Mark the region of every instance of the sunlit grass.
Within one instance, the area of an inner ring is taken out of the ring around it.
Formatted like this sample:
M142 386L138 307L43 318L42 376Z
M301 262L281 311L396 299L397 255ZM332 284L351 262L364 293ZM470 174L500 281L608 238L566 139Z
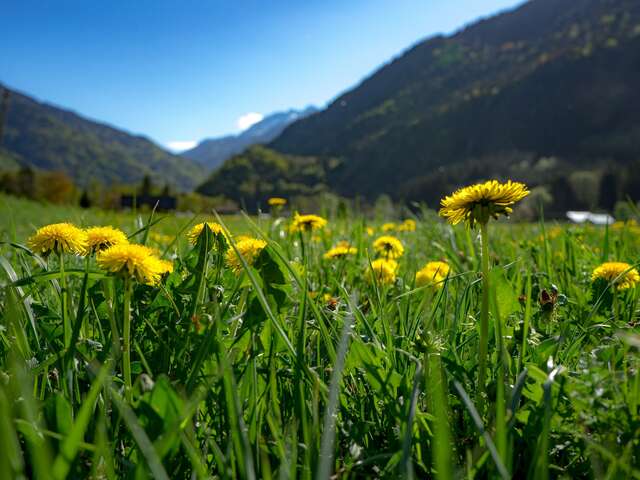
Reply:
M481 247L477 232L438 221L427 211L416 217L416 229L382 232L382 223L352 216L339 220L331 218L323 230L291 232L289 218L199 217L108 212L49 206L4 197L0 212L0 303L0 478L116 478L130 476L165 478L371 478L640 477L640 334L637 287L620 290L590 279L594 268L606 261L623 261L638 267L640 240L632 229L548 224L495 223L491 225L489 323L485 405L477 404L481 297ZM100 269L93 258L67 257L62 277L56 256L40 259L23 246L38 226L67 220L80 226L109 225L123 229L136 243L145 243L174 264L174 270L157 287L131 282L131 295L125 294L127 282ZM394 283L379 282L369 272L377 256L373 243L382 233L395 236L403 245ZM418 287L415 273L434 260L449 264L448 275ZM232 257L240 234L263 240L267 245L256 257ZM125 389L122 336L124 319L130 320L131 389ZM190 226L201 221L218 221L229 235L204 229L194 247L185 236ZM344 241L353 249L347 256L324 258L325 253ZM68 305L61 310L63 277L67 283ZM240 273L227 266L228 256L239 259ZM65 337L62 311L67 311L71 332Z

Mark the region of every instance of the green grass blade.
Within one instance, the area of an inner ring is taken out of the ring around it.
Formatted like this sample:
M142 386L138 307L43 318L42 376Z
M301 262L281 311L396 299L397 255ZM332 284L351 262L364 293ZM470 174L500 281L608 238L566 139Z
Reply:
M88 393L84 399L81 407L76 417L72 428L68 435L60 447L60 451L54 462L51 473L54 479L62 479L66 478L70 470L73 461L79 449L79 445L83 440L87 428L94 411L96 400L106 380L111 367L109 363L105 363L101 368Z
M415 479L415 470L413 464L411 452L412 451L413 427L417 407L418 399L420 392L420 386L423 380L423 367L419 362L415 371L410 405L409 410L409 414L407 418L405 430L403 437L403 450L402 459L400 463L401 471L402 475L409 479Z
M152 473L154 478L161 480L169 480L169 477L153 445L132 409L126 403L114 388L110 386L109 389L111 398L114 404L122 416L123 420L136 442L144 458Z
M449 412L446 394L446 381L444 377L445 373L442 368L440 357L436 355L432 355L430 359L429 376L427 380L433 404L431 407L435 419L433 444L435 449L435 462L436 478L443 480L448 480L453 478L454 456L452 453L453 445L451 439L451 430L449 422Z
M504 465L500 456L490 435L486 430L479 414L472 401L460 383L454 380L454 385L459 394L479 433L483 437L487 447L498 471L498 472L503 479L509 479L510 477L509 473Z
M333 468L333 452L336 433L336 424L338 401L343 370L345 365L345 360L349 344L354 316L350 312L344 319L344 324L336 359L332 372L329 391L329 399L323 422L323 429L319 462L315 479L328 480L331 476Z

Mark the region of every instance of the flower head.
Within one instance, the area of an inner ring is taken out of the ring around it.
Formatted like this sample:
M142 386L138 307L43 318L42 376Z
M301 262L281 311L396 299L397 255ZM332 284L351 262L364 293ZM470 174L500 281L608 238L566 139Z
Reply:
M627 231L632 234L637 235L640 233L640 226L636 220L632 219L623 222L619 221L614 222L611 226L612 230L617 231Z
M278 207L283 206L287 204L287 200L285 198L277 197L272 197L267 200L268 205L272 207Z
M415 220L411 219L406 219L398 226L397 230L399 231L412 232L416 230L416 225L417 227Z
M150 237L151 240L156 243L163 245L168 245L172 243L175 239L173 236L160 233L156 232L151 232Z
M592 274L592 282L601 279L609 282L613 282L613 284L617 290L623 290L634 287L640 280L640 275L637 270L627 263L623 262L606 262L595 268Z
M346 245L337 245L326 252L323 256L324 259L329 260L340 259L344 258L349 255L353 255L357 254L357 248Z
M326 226L327 220L319 216L311 214L305 215L300 215L296 213L290 227L290 230L292 233L309 231L322 229Z
M404 248L401 241L395 237L391 236L382 236L374 240L373 247L377 253L385 258L390 259L398 258L402 256L404 252Z
M28 239L28 245L34 252L47 255L53 252L58 254L65 253L72 253L78 255L84 255L88 246L87 241L87 235L85 231L70 223L59 223L47 225L37 230L35 234Z
M557 238L563 233L563 229L559 226L555 226L546 231L545 230L545 235L541 234L536 238L540 242L544 242L546 237L547 242L553 240Z
M637 227L638 225L637 221L634 219L628 219L630 220L622 221L615 221L610 227L614 230L621 230L625 228L626 227Z
M512 211L512 206L518 201L527 196L529 192L524 184L510 181L503 183L494 180L462 188L442 200L439 214L454 225L464 220L473 228L476 222L483 224L487 223L490 217L497 219L499 215L508 216Z
M267 244L265 241L253 238L242 240L236 243L236 247L239 253L249 265L253 265L255 261ZM240 258L234 249L229 249L226 254L226 263L237 275L244 268Z
M417 351L423 354L434 355L439 355L446 350L446 343L441 335L432 331L420 330L414 342L414 346Z
M118 244L98 252L96 256L96 260L99 267L107 271L123 275L127 275L134 278L139 282L149 285L154 285L158 284L162 275L168 271L168 262L164 263L154 254L154 250L145 246L136 244Z
M100 251L117 244L125 244L129 243L128 239L124 232L116 228L109 226L102 227L93 227L85 230L87 237L87 253L94 253Z
M365 229L365 233L369 236L373 236L375 233L375 229L371 227L366 227Z
M395 281L398 268L398 263L394 260L382 258L371 262L371 267L367 277L370 282L377 282L378 284L385 285L393 284Z
M160 274L162 275L171 273L174 271L173 262L163 259L157 259L159 263Z
M381 231L386 233L387 232L394 231L398 228L397 227L396 223L392 222L386 222L388 223L384 223L381 227Z
M440 289L443 285L443 282L449 274L450 268L447 263L439 261L435 261L433 262L429 262L420 270L416 273L415 282L417 287L428 286L433 286Z
M187 234L187 237L192 245L196 244L199 237L204 229L205 223L211 231L215 234L220 234L224 235L224 231L221 225L215 222L204 222L195 225Z

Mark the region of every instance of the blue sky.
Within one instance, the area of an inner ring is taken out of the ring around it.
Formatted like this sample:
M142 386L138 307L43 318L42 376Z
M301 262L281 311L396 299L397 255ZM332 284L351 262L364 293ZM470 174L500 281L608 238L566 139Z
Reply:
M0 81L35 97L74 110L81 114L151 138L165 146L175 141L188 142L239 131L239 123L246 126L263 114L313 104L320 107L419 40L437 33L451 33L473 20L519 4L521 0L200 0L169 1L159 0L10 0L3 2L0 35Z

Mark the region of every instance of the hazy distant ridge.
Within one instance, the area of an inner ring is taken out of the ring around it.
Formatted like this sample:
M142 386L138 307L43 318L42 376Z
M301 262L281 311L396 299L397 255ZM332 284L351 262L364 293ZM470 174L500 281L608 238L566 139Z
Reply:
M211 170L215 169L230 157L241 152L252 145L269 143L277 137L287 126L293 122L306 117L318 111L315 107L310 106L302 110L291 109L287 111L274 113L269 115L239 134L204 140L192 149L182 153L182 155L198 162Z

